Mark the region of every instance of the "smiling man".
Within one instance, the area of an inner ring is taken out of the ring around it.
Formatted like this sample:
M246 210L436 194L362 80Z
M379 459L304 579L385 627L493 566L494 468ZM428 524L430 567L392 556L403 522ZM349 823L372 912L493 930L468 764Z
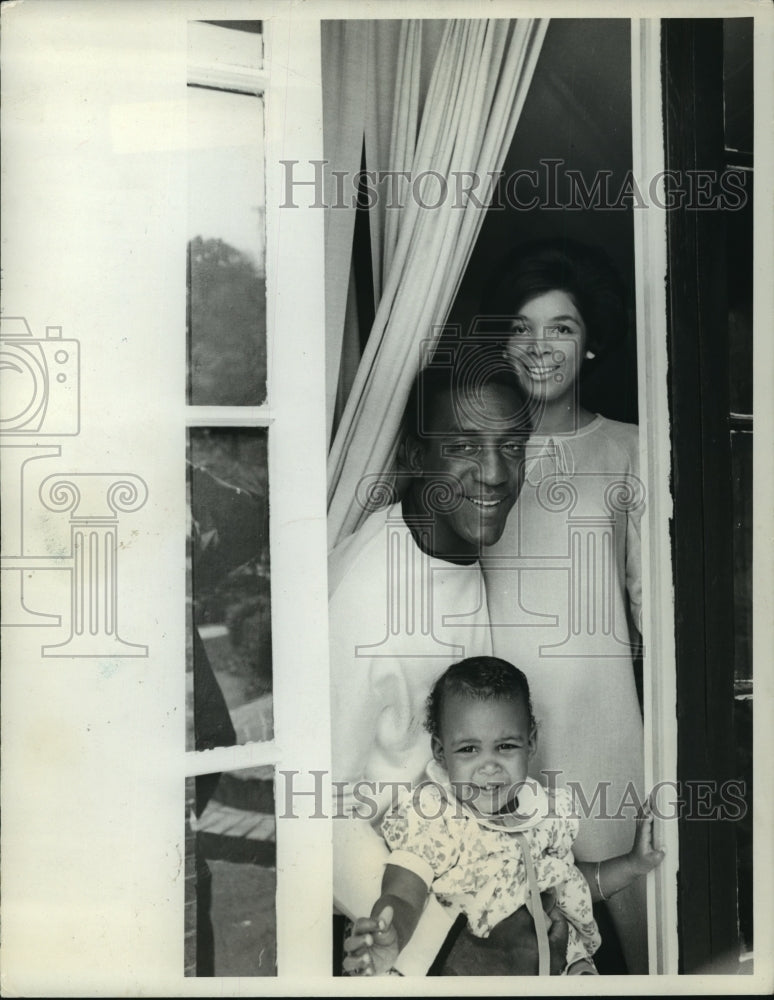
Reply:
M521 487L526 443L531 430L530 406L511 369L485 354L463 366L428 366L416 378L404 415L402 455L406 485L400 502L371 514L357 532L332 551L329 561L333 768L339 817L334 822L334 894L340 910L354 917L368 912L378 893L387 848L374 828L393 797L396 782L418 784L431 753L430 740L423 726L426 699L435 680L453 662L468 656L491 656L490 625L482 574L477 560L482 548L499 540ZM415 936L400 957L404 972L424 975L449 929L449 920L439 906L429 905Z
M445 561L466 563L475 561L483 546L494 544L502 536L507 516L516 501L522 482L525 447L531 427L527 402L511 372L495 368L476 377L466 377L467 367L453 371L428 367L421 372L412 390L404 418L405 454L411 481L401 509L417 543ZM431 527L432 538L427 537L426 525Z

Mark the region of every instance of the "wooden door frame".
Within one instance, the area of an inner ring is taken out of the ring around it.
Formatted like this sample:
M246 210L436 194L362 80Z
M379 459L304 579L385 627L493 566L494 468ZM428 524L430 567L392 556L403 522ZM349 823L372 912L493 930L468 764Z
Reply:
M722 784L735 776L733 577L731 467L729 427L728 337L724 211L698 209L687 202L666 213L668 389L671 424L671 468L673 501L672 554L674 577L677 729L677 771L684 807L679 823L678 917L681 973L738 971L736 832L733 823L718 817ZM712 171L718 179L724 170L723 103L723 19L663 19L661 27L665 167L682 186L692 170Z

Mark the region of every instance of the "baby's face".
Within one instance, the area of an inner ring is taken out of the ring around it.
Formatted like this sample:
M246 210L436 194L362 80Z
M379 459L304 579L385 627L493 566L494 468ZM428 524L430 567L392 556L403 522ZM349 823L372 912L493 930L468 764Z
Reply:
M530 725L527 707L522 699L479 699L453 694L444 698L440 721L440 737L433 737L433 747L436 760L444 766L459 798L477 811L487 815L497 812L516 796L528 775L529 762L535 750L535 731Z

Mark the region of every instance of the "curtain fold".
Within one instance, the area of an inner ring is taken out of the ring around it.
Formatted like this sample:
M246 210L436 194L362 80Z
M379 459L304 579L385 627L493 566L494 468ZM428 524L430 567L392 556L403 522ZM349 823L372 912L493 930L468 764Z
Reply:
M374 323L338 426L329 457L329 542L331 546L355 530L366 515L355 495L362 477L391 470L402 413L414 374L428 358L446 320L483 221L495 185L489 173L499 171L511 143L547 27L547 20L472 19L446 21L426 94L421 100L422 22L416 21L400 24L389 156L377 169L410 171L411 194L404 193L402 208L383 209L383 188L372 225L379 235L381 268L380 291ZM464 171L481 177L475 196L461 207L454 184ZM329 331L328 351L337 331ZM341 339L333 348L340 357ZM326 237L326 272L329 265Z
M389 149L390 153L390 169L401 172L410 170L413 161L418 127L419 105L420 71L422 48L422 21L402 21L401 30L398 70L395 85ZM380 293L376 300L380 301L383 276L390 271L397 241L400 212L394 208L386 208L392 193L384 183L380 189L381 198L378 204L378 214L383 232L383 252L380 271Z
M353 325L346 321L355 217L355 206L348 203L352 193L345 189L343 198L337 188L337 172L353 176L360 168L366 112L366 100L369 65L367 61L369 29L367 21L324 21L322 34L323 131L325 227L325 312L326 352L328 357L326 394L329 437L340 379L339 372L345 333Z

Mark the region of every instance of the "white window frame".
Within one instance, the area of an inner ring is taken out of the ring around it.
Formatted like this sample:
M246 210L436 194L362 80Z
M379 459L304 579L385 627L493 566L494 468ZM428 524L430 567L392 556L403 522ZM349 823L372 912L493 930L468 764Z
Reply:
M280 212L281 159L322 159L322 111L319 21L294 20L291 41L288 15L263 21L264 60L261 72L248 69L238 58L211 64L197 62L191 67L187 83L264 96L266 204L267 401L256 407L186 406L185 427L266 427L268 431L269 537L270 548L274 739L264 742L185 753L186 777L271 764L275 770L277 879L276 904L277 972L285 984L295 978L331 976L331 909L332 891L330 822L318 819L304 822L320 804L306 794L292 798L294 820L284 817L286 788L312 789L311 771L330 771L326 566L327 540L325 501L326 446L323 422L310 419L310 414L324 413L324 303L323 212L312 208L314 193L303 188L296 193L297 209ZM197 34L218 32L217 26L188 23ZM324 781L322 811L330 816L330 793ZM298 771L291 785L280 772ZM309 588L299 591L300 581L311 580Z
M643 519L642 570L643 600L645 608L643 685L646 788L677 780L677 752L675 614L670 528L673 505L669 481L671 451L667 378L666 278L667 268L666 211L651 203L646 211L634 210L634 242L638 371L640 468L647 487L647 505ZM633 170L641 190L647 190L650 180L664 170L660 19L631 19L631 42ZM666 850L665 860L647 880L649 973L653 974L677 974L679 957L677 880L678 858L678 825L676 820L656 821L655 838ZM663 794L659 801L665 805L668 800Z

